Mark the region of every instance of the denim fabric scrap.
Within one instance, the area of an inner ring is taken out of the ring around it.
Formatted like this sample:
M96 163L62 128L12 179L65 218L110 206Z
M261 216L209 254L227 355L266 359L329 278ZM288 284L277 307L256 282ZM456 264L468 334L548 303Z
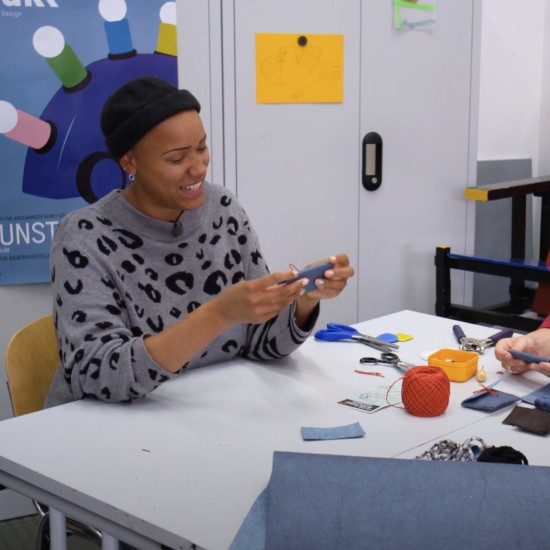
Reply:
M462 407L478 410L487 411L496 411L519 401L520 397L499 390L496 395L489 392L481 392L465 399L461 403Z
M324 427L302 427L301 430L302 440L330 440L362 437L366 433L358 422L357 422L352 424L343 426L323 428Z

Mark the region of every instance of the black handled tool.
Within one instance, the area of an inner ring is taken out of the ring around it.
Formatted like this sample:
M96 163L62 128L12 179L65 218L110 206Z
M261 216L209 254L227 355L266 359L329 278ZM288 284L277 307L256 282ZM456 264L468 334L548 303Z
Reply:
M486 348L495 345L497 341L503 338L510 338L513 334L513 330L509 329L505 329L494 334L484 339L479 339L467 337L462 329L459 325L453 325L453 331L459 343L459 349L466 351L473 351L483 355Z

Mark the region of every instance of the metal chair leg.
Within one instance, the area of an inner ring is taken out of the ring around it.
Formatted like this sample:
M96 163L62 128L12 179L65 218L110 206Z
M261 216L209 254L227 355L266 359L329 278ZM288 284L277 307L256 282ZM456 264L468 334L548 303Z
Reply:
M38 527L36 539L36 550L50 550L50 537L49 518L49 514L47 513L41 517Z

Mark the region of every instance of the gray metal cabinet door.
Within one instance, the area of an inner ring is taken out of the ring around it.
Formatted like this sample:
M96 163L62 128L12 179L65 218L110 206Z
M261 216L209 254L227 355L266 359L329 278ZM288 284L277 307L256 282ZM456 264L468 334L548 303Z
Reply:
M394 29L392 1L328 0L263 0L259 2L251 0L179 0L181 27L179 37L183 84L196 82L207 98L207 116L212 115L213 161L224 168L214 170L218 180L236 192L258 231L264 253L272 270L285 269L290 262L300 267L336 252L347 251L358 273L338 300L324 302L320 324L329 320L350 323L407 308L432 313L435 298L433 255L436 244L449 244L456 250L464 251L467 233L467 205L461 196L476 156L469 153L475 145L475 126L472 122L472 90L477 83L471 71L477 67L476 33L478 16L473 0L437 3L436 28L430 31ZM256 104L256 33L344 34L344 95L342 103ZM363 135L371 131L378 132L384 140L383 183L376 192L366 191L361 184ZM208 20L208 28L195 28L185 16L201 10L199 21ZM209 36L209 47L203 47L204 37Z
M479 7L470 0L458 2L437 2L435 29L428 31L396 29L392 26L392 2L363 2L361 43L361 134L376 130L382 137L384 145L383 182L377 191L360 193L359 318L364 319L403 309L410 309L428 313L434 313L435 290L434 249L439 244L448 244L455 251L464 253L467 239L468 204L463 197L463 190L475 173L477 135L477 58L479 54Z
M303 0L295 2L235 0L235 42L236 182L237 194L252 218L260 237L264 253L272 270L286 269L291 262L299 267L337 252L348 252L355 267L358 261L358 195L360 76L360 0ZM256 104L255 33L344 34L344 101L339 103ZM357 322L357 288L359 277L355 277L339 299L323 302L321 323L327 320Z

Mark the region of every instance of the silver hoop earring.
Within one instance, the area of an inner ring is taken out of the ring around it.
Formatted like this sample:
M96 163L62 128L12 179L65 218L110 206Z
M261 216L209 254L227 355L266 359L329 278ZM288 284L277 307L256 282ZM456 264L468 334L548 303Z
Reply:
M135 175L131 173L129 173L128 176L129 181L132 182L135 180Z

